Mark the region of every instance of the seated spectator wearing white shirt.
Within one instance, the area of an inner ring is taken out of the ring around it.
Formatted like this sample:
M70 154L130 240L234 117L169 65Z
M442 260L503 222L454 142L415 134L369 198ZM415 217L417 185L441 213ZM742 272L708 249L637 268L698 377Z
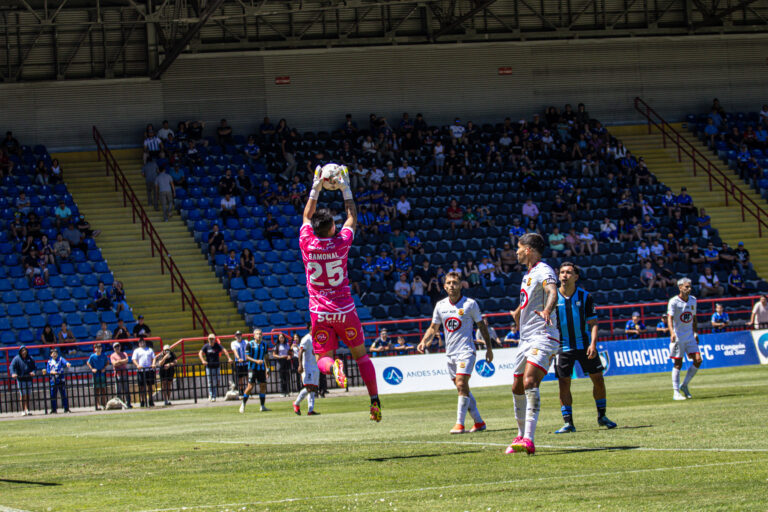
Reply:
M647 261L650 261L650 249L647 245L646 241L640 241L640 245L637 250L638 261L642 264Z
M169 123L166 119L162 123L162 128L157 132L157 136L163 141L167 141L170 134L171 135L175 135L173 130L169 128Z
M650 251L654 258L663 257L665 256L665 250L664 246L660 244L658 239L655 239L650 247Z
M376 183L381 184L383 180L385 175L381 168L380 169L377 165L370 173L369 181L371 184Z
M466 131L466 128L461 124L461 120L458 118L456 118L453 125L452 124L449 128L452 138L461 139Z
M494 264L487 256L484 256L478 268L480 275L482 286L503 285L503 282L499 275L499 271Z
M238 218L236 207L236 200L229 194L227 194L221 199L220 204L221 208L220 213L221 218L225 221L230 218Z
M582 233L579 234L579 239L583 244L588 254L599 254L599 248L598 243L593 234L589 233L589 228L585 226L582 230Z
M404 305L411 303L411 295L412 291L411 286L408 282L407 279L408 276L404 273L401 273L398 282L394 286L394 290L397 298L400 303Z
M401 165L397 171L398 180L400 185L411 185L415 184L415 170L411 167L406 159L403 159Z
M713 273L711 267L705 267L704 272L699 279L700 291L700 295L702 298L710 295L721 296L724 292L724 288L719 284L719 280L716 274Z
M406 218L410 217L411 207L410 203L405 195L401 195L400 199L396 205L397 212L399 217Z

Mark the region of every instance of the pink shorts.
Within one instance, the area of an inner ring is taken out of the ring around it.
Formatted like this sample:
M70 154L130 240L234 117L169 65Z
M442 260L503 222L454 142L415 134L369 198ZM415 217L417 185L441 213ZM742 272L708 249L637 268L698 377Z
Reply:
M355 309L347 313L320 313L310 312L312 327L312 336L314 352L318 355L337 350L339 346L339 338L349 348L364 344L364 336L362 326Z

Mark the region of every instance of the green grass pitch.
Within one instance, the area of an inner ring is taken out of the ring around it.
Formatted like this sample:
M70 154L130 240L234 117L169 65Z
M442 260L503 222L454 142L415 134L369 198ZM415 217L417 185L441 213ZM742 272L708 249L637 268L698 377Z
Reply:
M350 396L316 401L320 417L295 416L287 402L272 402L272 412L258 413L258 401L240 416L237 401L230 406L0 421L0 511L291 511L302 510L419 511L525 511L768 510L768 366L702 370L691 384L692 400L673 403L669 373L608 378L608 416L620 425L612 431L597 428L590 381L574 381L576 434L554 435L561 422L555 382L544 382L535 456L504 455L504 448L516 434L509 387L481 388L473 390L489 431L452 437L447 432L455 422L456 392L432 392L383 397L384 420L378 425L368 421L366 397Z

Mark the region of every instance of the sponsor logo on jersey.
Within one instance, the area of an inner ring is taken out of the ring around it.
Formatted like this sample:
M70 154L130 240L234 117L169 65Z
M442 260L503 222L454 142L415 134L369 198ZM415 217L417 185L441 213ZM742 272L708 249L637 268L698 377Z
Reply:
M462 369L466 368L466 362L463 361L459 363L458 367Z
M358 332L356 328L352 327L347 327L345 330L345 334L347 338L348 341L351 341L357 338Z
M318 344L323 345L328 342L329 338L329 334L327 331L323 330L318 330L315 334L313 338Z
M386 382L391 385L395 386L401 384L404 378L403 374L401 370L395 367L386 367L383 372L383 377Z
M520 293L520 309L524 309L527 306L528 302L528 295L526 290L521 288Z
M483 378L488 378L494 375L495 371L495 367L492 362L482 359L476 362L475 367L476 372Z
M445 327L447 331L452 333L456 331L461 328L462 324L461 320L456 317L450 317L445 320Z
M531 286L532 280L533 279L529 277L527 281L526 287L527 286Z
M688 311L684 311L680 316L680 321L684 323L688 323L692 322L693 318L693 314L692 313Z
M346 320L346 313L318 313L317 320L318 322L337 323L344 323Z
M605 351L601 351L600 350L599 355L602 365L604 369L604 374L607 374L609 370L610 366L610 354L607 350Z
M464 314L464 310L463 308L458 310L458 314L459 316L463 316Z

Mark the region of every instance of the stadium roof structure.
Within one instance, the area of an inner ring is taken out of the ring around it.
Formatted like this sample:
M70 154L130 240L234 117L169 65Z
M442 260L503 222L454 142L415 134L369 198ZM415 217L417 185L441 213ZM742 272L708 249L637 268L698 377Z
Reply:
M8 0L0 4L0 78L2 82L128 77L160 78L181 53L191 53L401 45L476 43L495 41L516 41L744 33L764 32L768 26L768 0L435 0Z

